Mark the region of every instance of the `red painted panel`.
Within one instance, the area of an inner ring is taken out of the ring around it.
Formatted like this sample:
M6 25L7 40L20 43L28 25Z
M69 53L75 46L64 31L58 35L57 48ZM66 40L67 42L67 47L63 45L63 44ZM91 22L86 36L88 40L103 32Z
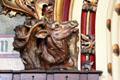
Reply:
M89 31L90 29L89 34L91 35L95 35L95 22L96 16L96 12L90 12L90 26ZM96 66L95 55L96 54L92 55L91 54L90 59L91 63L93 60L94 64L92 67L93 69L97 69L96 68L95 64Z
M85 55L83 54L81 54L81 65L84 63L85 59Z
M95 35L95 22L96 16L96 12L90 12L90 28L88 29L90 29L89 33L93 35L94 33Z
M87 22L86 18L87 16L87 12L86 11L82 11L81 18L81 33L84 34L85 34L86 20Z
M70 4L70 0L64 0L63 3L64 4L60 6L63 6L62 13L62 21L68 21L69 12Z
M96 69L96 66L95 55L91 55L90 57L90 61L95 63L93 64L92 68L95 69Z

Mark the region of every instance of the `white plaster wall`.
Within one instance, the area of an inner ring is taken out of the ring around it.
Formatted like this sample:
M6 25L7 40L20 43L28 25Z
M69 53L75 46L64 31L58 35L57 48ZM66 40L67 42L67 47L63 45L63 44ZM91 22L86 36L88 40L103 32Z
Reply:
M24 70L24 66L20 58L0 58L0 70Z
M97 9L96 18L96 70L102 70L103 72L102 77L101 75L100 80L108 80L107 67L107 56L106 49L107 51L106 40L106 23L107 17L106 19L107 13L107 9L109 1L110 0L99 0Z

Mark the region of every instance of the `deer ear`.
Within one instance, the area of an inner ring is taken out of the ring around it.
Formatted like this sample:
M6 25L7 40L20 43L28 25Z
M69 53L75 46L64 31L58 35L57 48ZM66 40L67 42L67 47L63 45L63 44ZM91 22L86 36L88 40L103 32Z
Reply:
M35 36L38 38L42 38L42 39L46 38L48 34L47 31L48 30L39 30L41 31L37 32Z

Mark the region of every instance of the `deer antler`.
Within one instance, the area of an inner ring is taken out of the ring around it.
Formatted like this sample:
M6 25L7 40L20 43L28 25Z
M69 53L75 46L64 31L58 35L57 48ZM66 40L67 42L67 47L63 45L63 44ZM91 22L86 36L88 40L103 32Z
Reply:
M33 30L40 25L46 26L44 25L46 25L45 21L41 21L35 24L36 25L31 26L29 31L27 35L24 37L24 38L27 43L29 39L31 34L32 34Z

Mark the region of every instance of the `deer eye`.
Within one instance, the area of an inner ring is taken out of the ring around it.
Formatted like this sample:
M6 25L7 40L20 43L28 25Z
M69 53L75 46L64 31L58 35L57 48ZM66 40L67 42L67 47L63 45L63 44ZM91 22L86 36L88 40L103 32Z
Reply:
M59 25L57 24L56 23L55 28L59 28Z

